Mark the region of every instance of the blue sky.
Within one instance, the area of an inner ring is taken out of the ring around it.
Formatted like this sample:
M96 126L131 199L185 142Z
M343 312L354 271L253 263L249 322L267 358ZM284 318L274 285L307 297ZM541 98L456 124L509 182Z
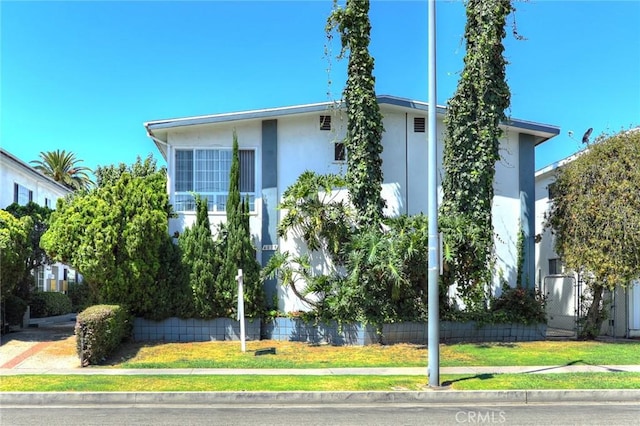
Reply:
M331 0L316 1L100 2L2 1L0 5L1 27L0 84L0 146L26 161L37 159L39 152L65 148L76 153L88 167L134 161L151 153L165 164L143 129L143 121L338 100L344 83L346 62L327 58L324 25L333 5ZM616 131L640 124L640 1L533 1L516 3L515 23L524 41L515 40L510 31L506 40L507 74L512 93L511 117L560 126L561 134L536 149L536 169L565 157L581 148L580 140L586 128L593 127L593 134ZM376 92L427 101L427 1L373 1L371 5L372 35L371 52L375 59ZM437 1L438 103L445 104L455 90L464 54L463 34L465 19L462 1ZM328 46L338 54L338 39Z

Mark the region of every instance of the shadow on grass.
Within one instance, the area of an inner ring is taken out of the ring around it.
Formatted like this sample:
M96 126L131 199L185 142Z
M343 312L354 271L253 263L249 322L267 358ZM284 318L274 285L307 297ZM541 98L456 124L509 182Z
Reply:
M518 345L514 343L508 342L487 342L483 343L477 343L475 346L482 349L490 349L496 347L516 348Z
M492 379L496 376L495 375L491 373L487 373L489 374L480 374L468 377L459 378L454 380L446 381L442 383L442 386L450 386L454 384L455 383L470 380L476 379L483 380L488 380Z

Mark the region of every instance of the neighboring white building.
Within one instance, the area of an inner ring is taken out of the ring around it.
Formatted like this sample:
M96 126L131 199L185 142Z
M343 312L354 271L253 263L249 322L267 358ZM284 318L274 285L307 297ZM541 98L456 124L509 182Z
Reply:
M577 275L566 270L561 259L555 251L555 244L554 237L550 229L544 227L546 215L553 201L553 186L559 169L577 158L581 154L578 153L538 170L535 174L535 209L536 213L535 230L538 240L535 251L536 267L536 283L544 293L548 293L547 310L549 314L549 327L564 330L575 330L577 318L585 314L580 307L580 300L586 293ZM640 282L636 282L625 289L619 288L614 292L606 294L609 305L609 319L603 324L602 333L617 337L640 337Z
M277 237L276 228L281 212L276 209L283 193L306 169L320 173L343 173L346 167L340 142L346 133L345 115L332 102L232 113L153 121L143 124L167 162L168 176L167 191L179 218L170 221L170 233L180 232L195 221L194 206L190 192L197 192L208 197L211 223L224 220L233 131L237 131L241 163L241 191L251 197L252 205L251 229L257 242L258 258L264 265L275 250L287 245ZM558 127L513 119L505 125L500 150L501 160L496 164L495 195L493 206L498 275L493 290L499 294L500 278L516 285L516 242L520 226L525 230L525 282L534 283L534 147L559 134ZM427 161L428 105L424 102L389 96L379 96L378 101L384 118L383 153L384 194L389 215L427 213ZM268 297L277 291L281 309L288 312L302 307L273 282L266 286ZM444 107L438 107L438 164L442 163Z
M0 208L4 209L14 202L24 206L31 201L54 210L58 199L62 198L72 191L49 177L44 175L26 163L4 149L0 149ZM36 271L36 278L37 288L41 291L62 291L66 290L68 283L73 282L77 279L76 271L63 264L57 263L45 266Z

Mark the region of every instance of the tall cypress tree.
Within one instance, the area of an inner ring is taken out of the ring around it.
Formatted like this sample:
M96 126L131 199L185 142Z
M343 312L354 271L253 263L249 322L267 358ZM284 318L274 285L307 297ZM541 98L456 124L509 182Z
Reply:
M212 236L208 214L207 201L196 194L195 199L197 212L196 223L191 227L186 229L178 241L183 254L183 264L187 267L189 275L189 281L193 294L195 312L197 316L204 318L212 318L218 315L220 301L218 299L214 285L219 271L220 265L216 258L217 248Z
M237 135L234 130L233 137L233 146L228 195L226 207L227 220L224 234L224 250L226 254L220 273L217 278L217 285L227 307L227 315L231 315L236 311L237 289L236 278L238 269L243 269L243 280L245 292L246 314L250 316L259 316L263 309L263 291L259 276L260 266L256 260L255 249L251 241L249 226L249 210L248 201L241 200L239 187L240 181L239 149Z

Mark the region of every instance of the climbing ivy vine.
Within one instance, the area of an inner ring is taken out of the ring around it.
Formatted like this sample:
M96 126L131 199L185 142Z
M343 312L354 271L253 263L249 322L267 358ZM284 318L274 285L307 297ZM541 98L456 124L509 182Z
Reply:
M465 30L466 50L463 70L455 93L448 104L448 111L445 120L444 173L443 186L444 198L440 213L447 216L459 216L473 225L473 231L465 238L451 238L451 232L443 228L446 244L454 246L457 257L448 264L447 284L457 283L459 293L470 309L481 308L485 299L485 286L491 281L494 246L494 235L492 223L492 206L495 164L499 157L500 122L506 119L505 110L510 106L510 93L505 74L506 61L503 55L506 18L514 10L510 0L466 0L467 21Z
M348 53L348 75L343 95L348 121L346 138L344 142L347 152L347 166L346 179L351 201L356 209L358 225L379 225L382 218L382 213L385 203L381 196L382 183L383 179L381 154L383 149L381 141L383 130L382 117L375 93L375 80L373 76L374 60L369 51L371 25L368 14L369 0L347 0L346 5L342 8L335 1L333 13L328 17L326 30L329 38L335 29L340 36L342 48L340 58Z

